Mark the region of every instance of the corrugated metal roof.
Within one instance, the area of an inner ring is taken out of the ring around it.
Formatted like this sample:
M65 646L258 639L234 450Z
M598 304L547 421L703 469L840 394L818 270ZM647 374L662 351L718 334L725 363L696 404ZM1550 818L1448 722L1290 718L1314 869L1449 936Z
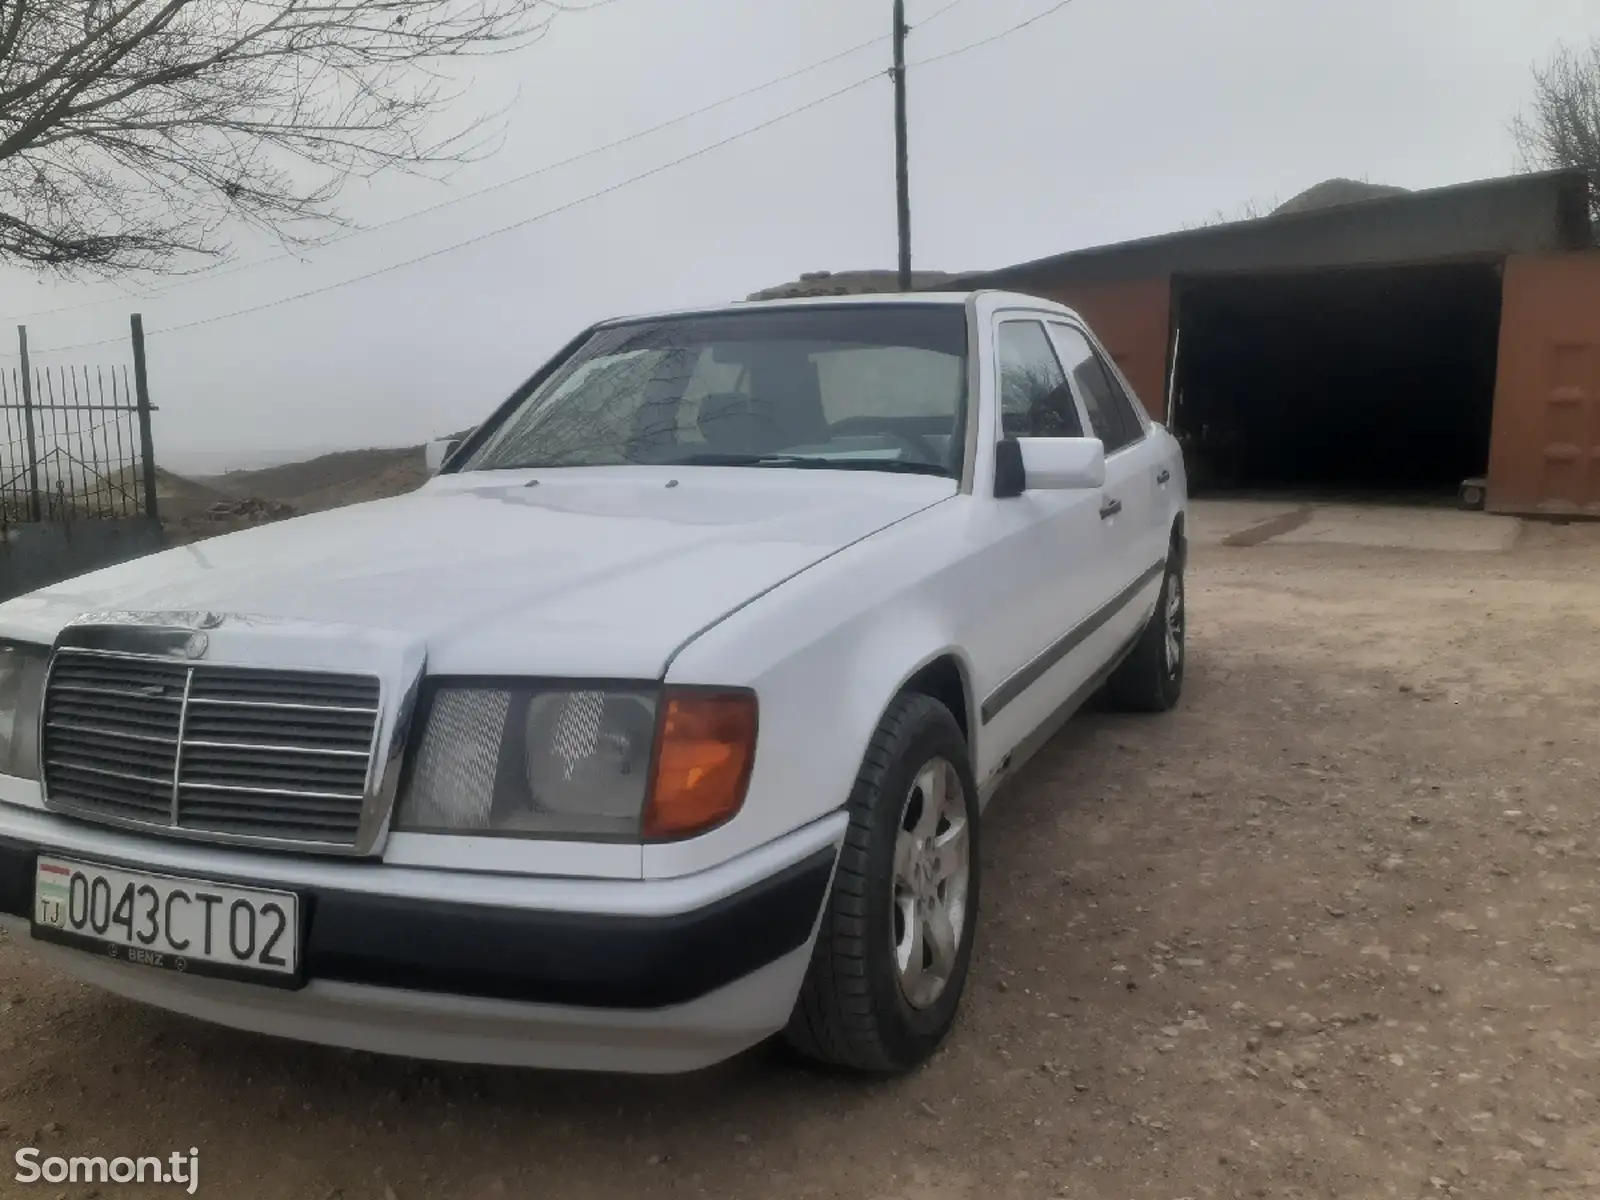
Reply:
M1558 171L1507 177L1402 194L1384 196L1071 251L1007 267L948 278L940 286L950 289L1025 286L1040 282L1102 281L1192 273L1402 264L1408 262L1505 258L1511 254L1590 249L1596 244L1589 212L1590 181L1583 171Z

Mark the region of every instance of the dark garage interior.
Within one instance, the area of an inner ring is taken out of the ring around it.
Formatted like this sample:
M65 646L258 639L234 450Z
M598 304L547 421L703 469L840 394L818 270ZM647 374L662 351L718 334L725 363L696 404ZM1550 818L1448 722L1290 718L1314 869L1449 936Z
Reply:
M1330 496L1383 493L1397 499L1453 496L1462 481L1487 471L1500 325L1501 281L1498 265L1476 263L1186 279L1176 282L1177 332L1172 425L1183 442L1195 492L1291 492Z

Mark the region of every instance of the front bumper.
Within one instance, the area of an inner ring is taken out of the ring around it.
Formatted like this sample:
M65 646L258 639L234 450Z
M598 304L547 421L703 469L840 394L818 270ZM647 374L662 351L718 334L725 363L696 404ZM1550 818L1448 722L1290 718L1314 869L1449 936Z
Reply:
M90 982L130 998L246 1030L359 1049L460 1062L633 1071L685 1071L728 1057L783 1028L802 979L845 824L840 813L700 875L658 882L534 879L250 854L123 834L37 812L0 806L0 924L46 957ZM131 868L297 892L302 898L301 957L307 984L291 991L152 969L29 939L35 860L40 851Z

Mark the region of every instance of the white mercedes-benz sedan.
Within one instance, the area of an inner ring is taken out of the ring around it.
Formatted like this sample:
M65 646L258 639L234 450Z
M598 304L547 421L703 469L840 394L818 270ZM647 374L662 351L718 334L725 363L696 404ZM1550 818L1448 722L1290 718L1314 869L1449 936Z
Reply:
M1146 416L1121 372L1073 311L1023 295L983 292L760 303L604 322L575 339L459 444L437 447L435 476L413 494L237 532L89 574L0 605L0 923L62 968L115 993L208 1021L306 1041L441 1060L645 1072L701 1068L780 1033L807 1056L869 1073L903 1072L929 1057L953 1025L969 970L979 914L981 813L992 793L1087 697L1101 689L1126 710L1168 710L1183 684L1186 480L1176 440Z

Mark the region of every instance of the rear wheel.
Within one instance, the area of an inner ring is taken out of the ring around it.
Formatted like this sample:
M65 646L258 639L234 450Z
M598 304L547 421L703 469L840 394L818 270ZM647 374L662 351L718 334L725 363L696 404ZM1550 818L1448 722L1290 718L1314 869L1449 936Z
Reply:
M916 1067L934 1052L952 1027L969 970L979 891L977 792L964 738L948 708L926 696L910 694L899 697L885 714L870 743L848 805L850 822L807 976L785 1035L791 1045L807 1057L849 1069L885 1075Z
M1115 707L1132 712L1164 712L1174 707L1181 696L1186 656L1186 615L1184 581L1180 557L1175 548L1169 553L1161 590L1155 610L1134 648L1107 683L1107 694Z

